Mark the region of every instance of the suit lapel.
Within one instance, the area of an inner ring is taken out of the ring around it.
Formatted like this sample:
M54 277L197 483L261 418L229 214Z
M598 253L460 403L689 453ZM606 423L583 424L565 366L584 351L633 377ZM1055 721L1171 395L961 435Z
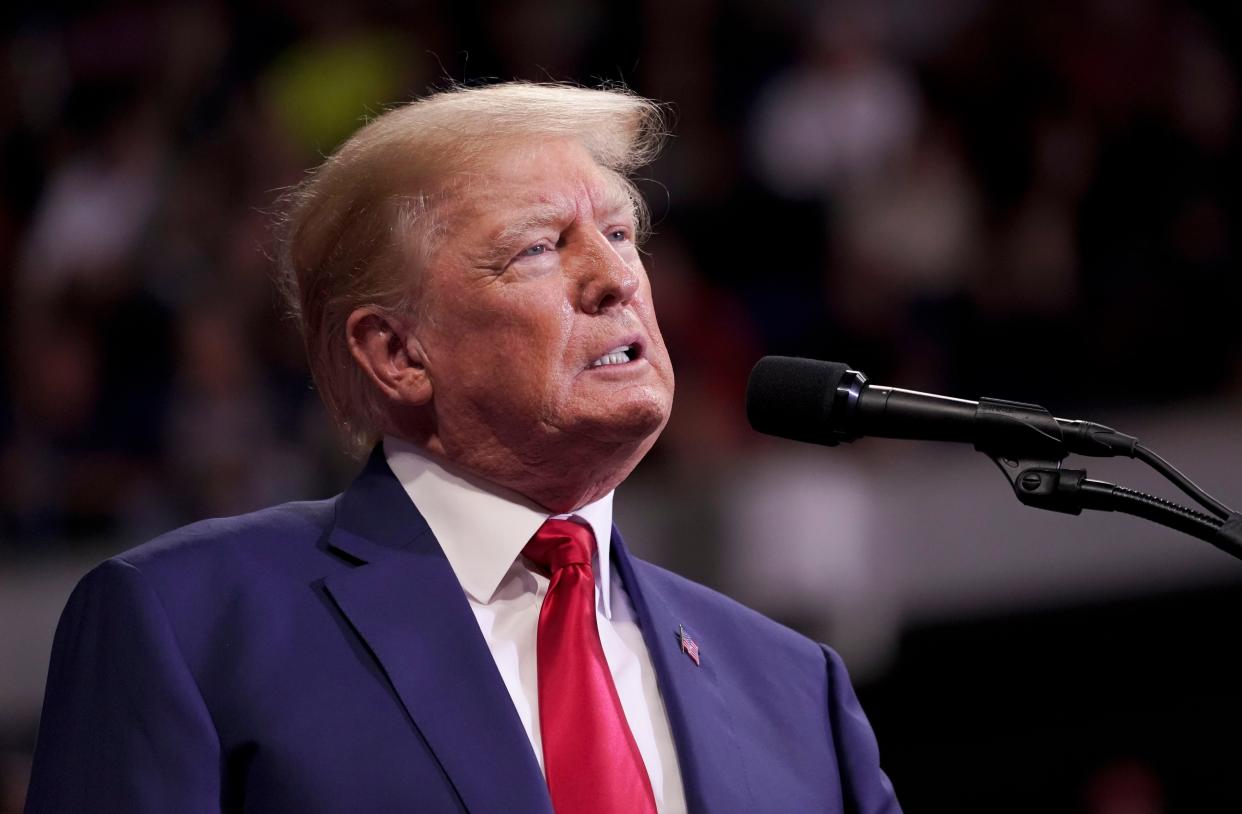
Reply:
M699 636L696 615L702 615L702 605L686 603L684 594L668 590L664 583L640 577L615 527L612 538L613 556L642 629L642 633L656 672L659 686L674 737L688 808L691 812L758 811L747 780L746 769L716 660L712 656L714 646L723 649L728 643L705 640ZM682 626L701 648L701 663L697 665L682 649L678 631Z
M378 447L363 473L339 501L336 525L327 541L330 547L361 563L357 568L330 577L324 582L336 605L379 663L405 709L470 812L533 812L552 814L546 786L526 734L459 583L431 531L389 469Z

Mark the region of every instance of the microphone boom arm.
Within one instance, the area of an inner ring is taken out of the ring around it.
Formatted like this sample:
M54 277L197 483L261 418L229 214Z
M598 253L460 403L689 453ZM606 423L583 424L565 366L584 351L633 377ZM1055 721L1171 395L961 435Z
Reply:
M997 464L1024 505L1076 515L1087 509L1131 514L1204 540L1242 561L1242 515L1215 500L1166 461L1132 437L1098 424L1058 419L1042 406L982 397L975 418L980 435L974 446ZM1085 470L1062 468L1062 462L1070 453L1069 438L1075 438L1074 448L1082 454L1108 456L1120 454L1145 462L1212 513L1207 514L1155 496L1102 481L1089 479Z
M1118 512L1133 515L1204 540L1237 559L1242 559L1242 514L1234 512L1222 519L1191 509L1161 498L1102 481L1089 479L1085 470L1062 468L1059 460L1035 460L989 455L1009 481L1019 501L1028 506L1079 516L1084 509Z

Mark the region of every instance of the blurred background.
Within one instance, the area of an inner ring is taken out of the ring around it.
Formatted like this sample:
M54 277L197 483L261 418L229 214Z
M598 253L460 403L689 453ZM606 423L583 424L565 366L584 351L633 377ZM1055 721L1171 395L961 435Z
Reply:
M845 657L880 738L884 762L908 811L1149 813L1242 810L1242 664L1235 650L1242 609L1242 565L1199 541L1118 515L1069 518L1020 507L994 465L967 447L871 440L833 451L757 437L744 424L745 376L763 353L845 360L878 382L972 398L984 395L1043 403L1059 415L1099 420L1141 437L1227 503L1242 507L1242 331L1240 102L1242 10L1236 3L1097 0L1078 2L723 0L234 3L205 1L9 5L0 42L0 534L0 812L20 811L54 623L73 584L96 561L191 520L339 492L359 466L344 456L310 385L298 337L270 286L270 224L276 198L371 114L439 87L511 78L621 83L671 106L674 138L642 182L656 221L647 261L679 384L673 420L655 451L618 493L618 520L632 548L834 645ZM1169 494L1137 465L1090 461L1090 476Z

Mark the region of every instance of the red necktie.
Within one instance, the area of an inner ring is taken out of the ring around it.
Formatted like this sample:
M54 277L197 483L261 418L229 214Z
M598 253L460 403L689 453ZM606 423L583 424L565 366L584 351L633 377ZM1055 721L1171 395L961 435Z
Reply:
M540 612L537 637L537 670L540 720L546 779L556 814L656 814L654 797L644 763L625 718L599 638L595 610L595 584L591 565L595 539L591 529L570 520L548 519L522 551L527 558L550 575L550 584Z

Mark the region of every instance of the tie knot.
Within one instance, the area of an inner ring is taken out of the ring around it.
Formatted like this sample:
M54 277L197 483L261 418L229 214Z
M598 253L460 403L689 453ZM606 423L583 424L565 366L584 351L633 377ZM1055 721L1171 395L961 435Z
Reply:
M590 566L595 545L594 534L590 528L574 521L565 519L548 519L538 530L523 550L523 554L535 564L550 574L567 565L583 565Z

